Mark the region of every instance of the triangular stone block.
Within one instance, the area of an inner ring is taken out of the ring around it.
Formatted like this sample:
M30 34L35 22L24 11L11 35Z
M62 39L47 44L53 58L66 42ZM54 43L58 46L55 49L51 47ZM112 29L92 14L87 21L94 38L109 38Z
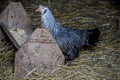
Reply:
M15 76L18 77L23 77L27 75L27 74L33 70L38 71L38 73L41 69L47 68L56 67L60 65L64 65L65 58L64 57L64 56L61 51L56 42L49 31L45 29L41 29L39 28L35 30L31 36L30 40L21 47L16 54L15 59Z

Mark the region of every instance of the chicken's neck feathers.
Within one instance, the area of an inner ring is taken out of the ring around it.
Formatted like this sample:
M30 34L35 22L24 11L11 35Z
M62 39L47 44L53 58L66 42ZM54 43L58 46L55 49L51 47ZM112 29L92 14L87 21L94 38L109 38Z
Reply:
M50 31L53 35L57 34L61 29L62 28L56 21L53 15L49 9L48 9L46 13L45 14L40 17L42 17L43 27L44 27Z

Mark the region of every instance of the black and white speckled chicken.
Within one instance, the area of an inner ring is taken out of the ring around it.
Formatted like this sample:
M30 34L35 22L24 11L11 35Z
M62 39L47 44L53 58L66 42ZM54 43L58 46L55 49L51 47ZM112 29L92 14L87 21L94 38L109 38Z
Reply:
M64 55L67 61L68 60L72 60L76 57L78 56L79 52L82 48L83 46L92 47L90 46L95 46L95 44L98 40L100 33L100 32L97 28L92 30L82 30L67 28L63 27L59 24L56 21L52 13L48 7L42 6L40 5L36 11L40 12L41 14L41 19L43 23L43 27L49 30L55 39L57 43Z

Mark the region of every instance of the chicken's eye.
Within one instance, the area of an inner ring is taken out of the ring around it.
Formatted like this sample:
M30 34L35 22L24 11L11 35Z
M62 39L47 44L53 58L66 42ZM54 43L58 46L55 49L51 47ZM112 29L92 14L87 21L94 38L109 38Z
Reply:
M45 14L47 11L47 9L45 9L43 14Z

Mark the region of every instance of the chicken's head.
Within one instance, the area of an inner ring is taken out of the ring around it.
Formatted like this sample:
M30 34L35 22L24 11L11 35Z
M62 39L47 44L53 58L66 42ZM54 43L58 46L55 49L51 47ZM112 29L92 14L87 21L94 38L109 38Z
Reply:
M36 12L40 12L41 14L45 14L47 10L47 7L40 5L39 6L36 10Z

